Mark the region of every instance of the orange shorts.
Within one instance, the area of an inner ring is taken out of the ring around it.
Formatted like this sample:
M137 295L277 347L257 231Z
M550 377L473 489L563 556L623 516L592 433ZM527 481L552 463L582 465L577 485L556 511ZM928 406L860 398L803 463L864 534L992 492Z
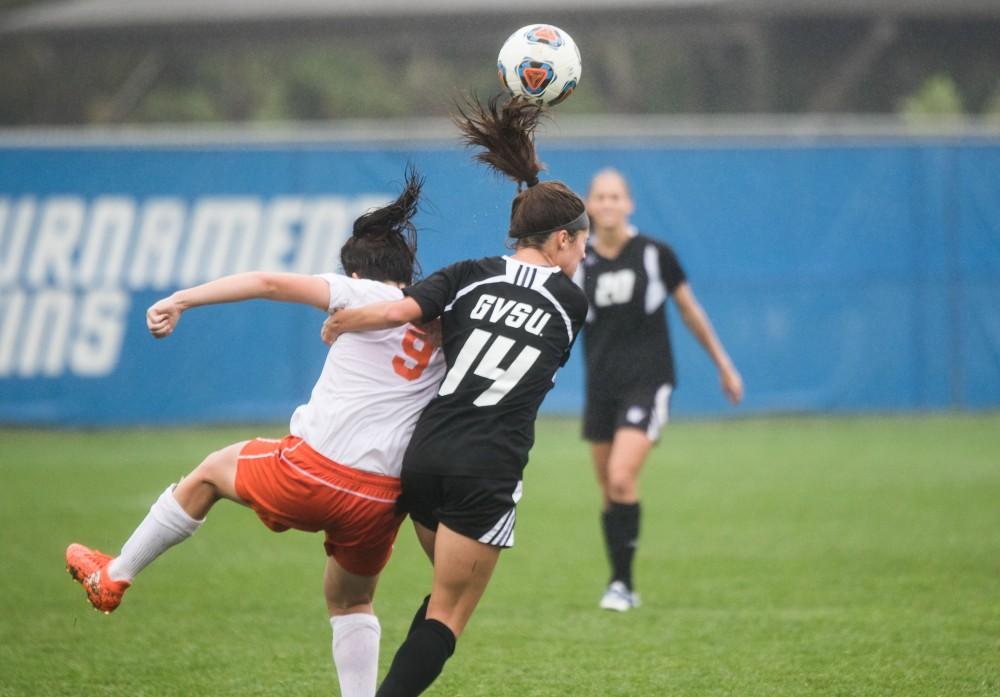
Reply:
M289 435L280 440L258 438L247 443L239 454L235 483L236 492L271 530L281 532L292 528L310 532L325 531L325 551L350 573L372 577L380 572L389 560L397 532L405 515L396 513L396 502L401 492L400 479L354 469L337 463L316 452L301 438Z

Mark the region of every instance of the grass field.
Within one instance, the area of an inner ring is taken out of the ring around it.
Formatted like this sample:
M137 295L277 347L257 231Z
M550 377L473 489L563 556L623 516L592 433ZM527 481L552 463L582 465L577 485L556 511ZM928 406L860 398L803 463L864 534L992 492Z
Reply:
M517 547L503 555L496 576L455 654L429 695L519 696L1000 695L1000 414L895 418L773 419L671 425L643 475L644 518L637 576L645 606L625 616L596 610L606 576L591 467L574 421L542 420L518 516ZM269 533L247 509L222 503L197 535L147 568L114 616L98 615L63 570L62 552L74 540L115 551L160 492L214 448L253 435L279 434L279 428L248 428L95 432L0 430L0 556L4 570L0 596L0 695L337 695L328 626L319 587L324 557L319 535ZM383 627L383 673L429 583L429 570L406 523L376 600Z

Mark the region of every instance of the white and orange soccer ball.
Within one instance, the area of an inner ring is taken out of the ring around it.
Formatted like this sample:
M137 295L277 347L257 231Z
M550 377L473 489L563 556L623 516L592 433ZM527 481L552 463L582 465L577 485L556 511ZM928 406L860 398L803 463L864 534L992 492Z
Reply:
M502 85L514 95L521 95L539 105L554 106L564 101L578 85L582 72L582 65L579 50L569 34L555 26L544 24L533 24L518 29L503 44L498 57L498 72Z

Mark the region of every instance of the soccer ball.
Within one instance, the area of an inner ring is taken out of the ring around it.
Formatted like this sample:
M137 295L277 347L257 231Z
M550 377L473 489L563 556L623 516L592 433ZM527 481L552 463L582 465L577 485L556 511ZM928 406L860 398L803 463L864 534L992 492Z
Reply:
M568 98L578 84L582 71L580 53L575 43L568 33L552 25L535 24L520 28L507 39L500 50L497 67L500 80L504 87L514 95L520 95L541 106L554 106Z

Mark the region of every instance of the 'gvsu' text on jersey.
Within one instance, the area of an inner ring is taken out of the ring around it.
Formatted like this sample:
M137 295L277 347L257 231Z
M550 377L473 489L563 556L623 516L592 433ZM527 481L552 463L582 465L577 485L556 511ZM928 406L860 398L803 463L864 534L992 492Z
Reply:
M523 326L526 331L539 336L551 317L550 313L526 303L509 300L486 293L482 293L479 298L470 316L472 320L486 319L490 322L496 324L502 320L506 326L517 329Z

